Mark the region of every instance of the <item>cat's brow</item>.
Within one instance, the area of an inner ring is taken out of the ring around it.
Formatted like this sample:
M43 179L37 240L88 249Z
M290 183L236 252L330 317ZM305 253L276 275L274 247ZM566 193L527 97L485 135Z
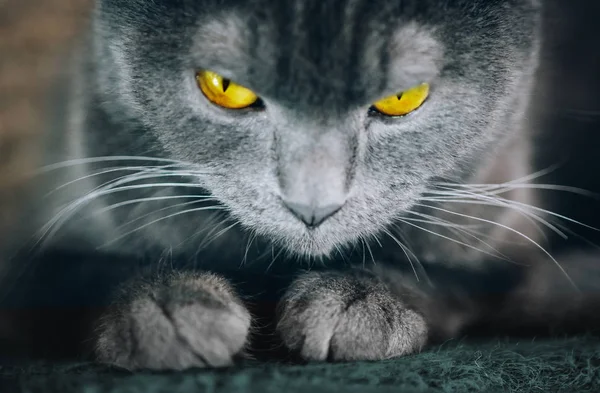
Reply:
M389 39L374 31L364 37L365 44L355 58L360 60L353 66L359 74L348 71L347 75L361 75L362 86L368 86L362 93L363 99L372 100L385 93L391 94L413 86L418 83L432 81L439 71L443 57L443 45L433 37L435 32L414 22L398 22L398 26L389 26ZM250 29L244 17L231 13L201 23L194 37L194 46L191 52L197 67L209 68L240 83L255 85L257 80L247 80L250 69L269 72L267 68L274 66L276 54L266 57L264 52L256 59L257 52L251 48L251 38L257 34L267 34L264 38L271 44L261 46L263 50L277 51L275 38L271 36L276 30L266 26L260 31ZM322 79L322 84L336 85L336 81L343 85L358 85L356 81L346 80L342 74L328 75L318 68L312 67L296 58L295 65L304 67L302 75L315 74L315 79ZM350 53L337 53L338 57L349 57Z
M194 38L193 56L198 58L204 67L210 68L223 74L241 74L241 68L248 62L247 55L247 42L245 38L244 24L238 16L230 15L226 18L221 18L204 23L200 26Z
M439 72L442 64L443 56L443 47L441 43L434 38L433 31L429 31L415 23L410 23L403 26L396 31L392 37L389 49L390 64L388 78L388 87L393 90L409 88L418 83L432 81Z

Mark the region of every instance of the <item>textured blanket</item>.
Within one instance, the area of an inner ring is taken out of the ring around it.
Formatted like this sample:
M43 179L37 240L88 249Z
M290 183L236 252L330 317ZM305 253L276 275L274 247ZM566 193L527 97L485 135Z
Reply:
M587 337L521 341L504 339L485 342L450 342L417 355L385 361L365 363L296 365L252 362L241 364L233 368L214 371L206 370L192 370L181 373L131 373L91 364L45 364L5 367L1 370L0 392L55 392L59 393L80 392L92 393L109 392L171 393L182 392L338 392L521 392L563 392L567 393L586 392L600 392L600 338Z

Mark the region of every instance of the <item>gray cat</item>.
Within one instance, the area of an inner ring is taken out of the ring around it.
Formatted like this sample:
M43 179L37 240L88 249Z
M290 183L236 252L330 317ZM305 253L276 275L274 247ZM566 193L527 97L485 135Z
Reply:
M127 368L176 369L226 366L246 350L254 327L247 300L219 270L266 259L267 269L289 262L311 270L297 276L278 301L275 331L287 348L307 360L378 360L417 352L430 342L459 335L466 327L482 322L560 323L589 300L579 290L581 277L545 252L540 227L554 228L536 202L535 174L530 164L532 123L537 109L531 105L540 47L541 8L537 0L378 0L224 0L97 0L89 30L56 92L46 162L59 164L44 167L43 212L32 219L40 248L134 258L151 255L163 268L153 277L131 277L99 325L95 349L99 360ZM174 260L190 262L183 268L169 269ZM476 278L463 280L463 271Z

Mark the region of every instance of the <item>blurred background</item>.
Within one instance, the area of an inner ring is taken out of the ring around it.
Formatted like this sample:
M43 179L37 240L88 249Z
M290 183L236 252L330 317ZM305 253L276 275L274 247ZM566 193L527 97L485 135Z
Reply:
M26 173L34 167L40 150L39 137L44 121L44 108L48 98L46 91L56 69L57 59L64 55L85 26L92 0L0 0L0 276L6 264L7 235L13 231L19 219L19 203L27 189ZM545 38L538 87L535 97L545 105L538 105L539 117L534 141L536 148L535 166L539 169L561 164L555 171L538 180L544 183L572 186L600 193L600 0L545 0ZM17 350L31 355L64 356L74 353L87 323L95 311L64 307L34 306L27 309L0 309L0 352L5 355ZM544 207L592 226L600 227L600 199L562 192L548 191L544 197ZM578 235L568 239L552 238L550 250L554 253L570 248L593 248L600 243L600 232L584 227L572 226Z

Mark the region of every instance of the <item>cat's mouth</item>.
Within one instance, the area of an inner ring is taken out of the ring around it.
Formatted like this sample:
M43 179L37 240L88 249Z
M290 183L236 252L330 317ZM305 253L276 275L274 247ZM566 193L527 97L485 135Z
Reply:
M233 187L222 187L223 182L216 182L212 194L225 206L230 218L240 225L240 229L250 237L258 236L266 242L284 250L291 255L309 258L326 258L345 250L366 249L374 243L394 220L395 215L409 207L418 196L420 189L415 187L401 194L395 193L393 198L387 198L379 192L354 192L347 194L341 204L330 203L335 199L328 195L327 203L323 203L324 198L319 198L320 205L295 205L284 199L281 193L272 190L249 188L243 194Z
M335 203L318 206L291 202L281 201L282 206L286 208L301 224L305 226L309 233L315 230L327 221L333 218L343 207L345 203Z
M350 199L342 205L334 206L327 206L321 210L317 208L306 206L295 206L291 209L282 202L279 209L280 219L270 223L263 222L253 224L253 229L260 233L272 242L285 249L292 254L302 257L315 258L328 257L337 252L357 244L362 247L366 239L370 239L380 229L373 220L369 220L360 215L356 215L354 204L359 203Z

